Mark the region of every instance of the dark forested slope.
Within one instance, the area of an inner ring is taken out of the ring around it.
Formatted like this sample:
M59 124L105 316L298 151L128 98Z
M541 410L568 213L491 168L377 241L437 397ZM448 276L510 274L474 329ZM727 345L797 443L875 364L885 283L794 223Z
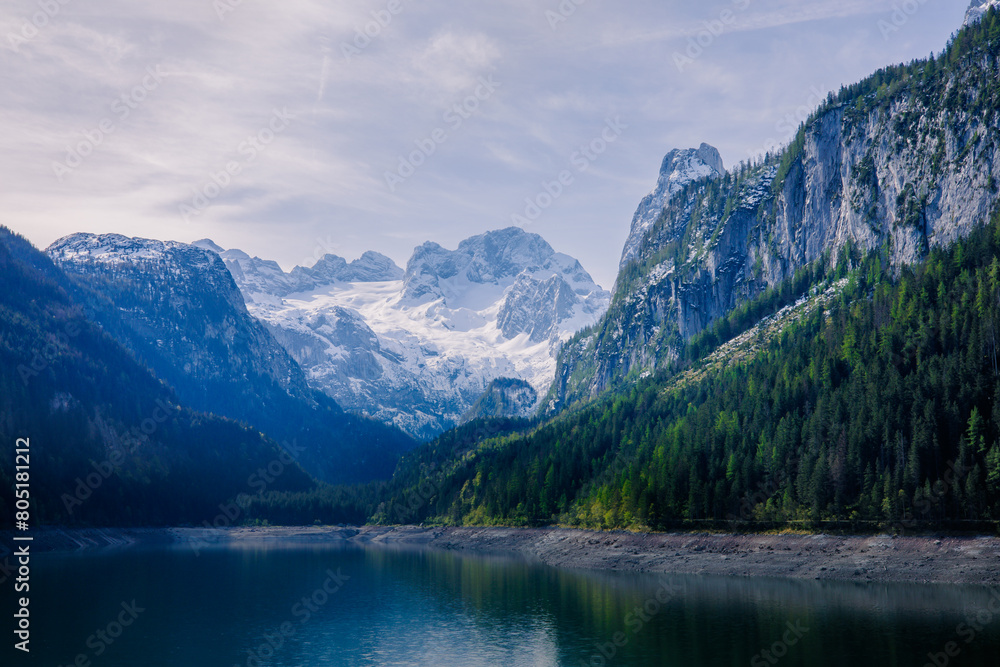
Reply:
M330 397L308 386L304 372L261 322L250 314L228 269L216 253L195 246L112 235L76 234L57 241L47 252L72 279L73 297L88 307L95 321L175 391L180 401L196 410L221 415L250 425L281 442L294 442L303 449L299 460L309 473L326 482L351 483L389 478L401 454L417 444L398 429L345 411Z
M0 419L0 440L8 445L8 454L0 458L0 526L14 520L14 444L19 437L30 440L31 524L138 525L212 522L224 504L241 495L261 491L254 475L261 469L282 470L265 486L273 490L302 491L314 487L314 482L274 441L230 421L193 412L180 406L174 394L108 335L90 321L69 294L70 280L44 255L5 228L0 228Z

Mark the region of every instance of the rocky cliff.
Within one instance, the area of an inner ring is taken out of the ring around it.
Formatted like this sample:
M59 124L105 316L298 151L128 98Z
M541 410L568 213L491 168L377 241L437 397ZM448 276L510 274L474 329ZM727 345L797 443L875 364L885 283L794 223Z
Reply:
M477 419L514 418L527 418L531 416L538 402L538 395L535 389L528 383L522 380L506 378L499 378L492 381L484 392L461 420L463 424Z
M670 200L688 185L700 179L722 176L725 172L722 158L717 149L704 143L697 149L673 150L664 157L656 187L640 203L632 222L629 235L622 254L620 270L636 257L645 236L658 220L664 208Z
M995 8L984 12L957 36L940 57L884 69L864 81L833 94L803 125L790 147L724 174L714 171L666 194L661 208L656 198L643 200L635 219L656 222L634 225L609 312L597 326L581 334L565 345L546 408L551 411L668 364L688 340L737 306L790 278L799 269L815 261L835 263L848 247L857 253L879 252L892 270L922 259L931 246L947 244L984 222L997 204L1000 175L1000 67L1000 25Z
M1000 6L1000 0L988 0L986 3L981 0L972 0L964 22L964 26L968 26L977 21L981 20L988 10L991 8Z

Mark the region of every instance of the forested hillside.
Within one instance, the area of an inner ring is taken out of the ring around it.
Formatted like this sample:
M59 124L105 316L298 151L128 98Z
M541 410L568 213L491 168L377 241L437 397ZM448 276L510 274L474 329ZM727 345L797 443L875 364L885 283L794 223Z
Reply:
M637 527L663 528L698 520L767 522L849 520L908 525L1000 518L1000 374L997 359L1000 323L1000 215L993 222L948 249L933 250L925 262L892 277L885 255L846 256L839 269L850 277L837 302L785 330L751 361L708 376L699 383L668 391L669 372L642 382L626 394L600 400L526 434L417 450L396 475L429 479L389 498L376 518L412 515L409 521L524 525L559 522L596 528ZM416 509L401 510L415 497L427 497Z
M264 488L300 492L316 484L278 445L258 432L223 419L194 412L179 405L174 394L88 318L69 293L70 281L52 262L23 239L0 226L0 426L0 440L8 445L10 454L0 457L0 528L14 521L14 443L21 438L30 440L31 525L169 525L211 522L220 514L220 506L241 494L256 494L255 474L262 469L282 470Z
M308 386L304 372L262 323L248 313L243 298L224 263L215 253L190 245L106 235L75 234L58 241L46 251L72 280L70 295L79 303L84 304L101 327L174 391L180 401L194 410L219 415L247 424L280 442L294 442L301 447L299 462L312 476L329 482L352 483L389 478L401 454L415 446L415 441L393 427L344 411L331 397Z
M974 528L1000 523L1000 158L1000 12L994 9L958 34L941 56L885 69L827 99L785 150L727 173L692 182L677 192L623 267L609 314L564 347L544 421L476 419L403 456L391 481L342 488L315 484L299 469L248 499L238 520L279 523L348 522L537 525L557 523L599 529L628 528L821 526L834 521L857 529ZM40 436L42 464L54 471L41 490L40 516L59 517L57 497L116 443L114 435L142 423L152 403L176 404L172 394L78 311L72 293L135 355L184 388L189 354L164 357L159 348L173 336L184 344L197 338L173 331L176 305L157 291L153 272L125 276L120 268L77 267L99 298L91 298L9 233L0 252L4 283L14 290L1 299L0 437ZM148 439L75 519L98 522L135 521L128 499L139 498L139 521L179 521L246 494L245 474L276 451L270 440L225 421L182 411ZM213 394L204 399L239 402L248 419L284 419L268 399L245 404L242 393ZM754 328L779 310L820 291L825 297L779 326ZM739 357L717 363L724 344L749 331ZM196 315L207 302L180 280L171 294L188 298ZM40 350L44 356L27 380L14 371ZM289 433L311 430L312 419L290 422ZM0 482L10 488L9 464L1 462ZM325 442L327 428L313 428L313 444ZM162 501L169 490L186 489L173 504ZM192 331L225 330L213 320ZM220 388L237 386L241 377L226 377ZM136 316L117 314L120 299ZM189 391L206 389L195 376ZM481 414L506 414L490 405Z
M1000 521L1000 225L995 157L1000 144L1000 12L992 8L981 21L961 30L940 56L887 68L831 97L810 117L788 148L730 172L689 183L671 199L621 271L609 315L565 345L544 422L472 422L405 456L390 484L325 500L376 522L533 525L557 523L596 528L668 528L680 526L816 526L832 520L858 528L969 527ZM705 362L721 345L817 289L830 297L759 340L759 349L727 364ZM261 516L302 503L291 494L260 499Z

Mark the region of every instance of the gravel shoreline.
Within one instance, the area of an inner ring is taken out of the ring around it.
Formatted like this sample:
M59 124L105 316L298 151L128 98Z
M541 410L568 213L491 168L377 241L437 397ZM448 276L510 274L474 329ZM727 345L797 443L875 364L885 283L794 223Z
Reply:
M242 547L330 544L426 548L473 554L499 554L525 558L559 568L731 576L756 576L865 582L892 582L1000 585L1000 537L921 537L802 535L762 535L600 532L558 528L439 528L366 526L357 528L337 527L299 527L233 528L214 530L193 528L147 529L33 530L33 552L70 552L82 550L129 548L141 545L191 545L200 548L215 544ZM3 544L12 544L12 532L0 533Z

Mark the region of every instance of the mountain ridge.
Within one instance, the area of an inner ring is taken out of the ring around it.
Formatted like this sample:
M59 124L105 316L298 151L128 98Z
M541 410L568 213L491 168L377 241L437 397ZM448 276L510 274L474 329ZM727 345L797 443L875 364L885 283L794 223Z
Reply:
M279 441L298 442L305 448L300 461L309 473L325 481L356 482L390 476L398 456L415 444L401 433L383 425L345 412L334 400L310 387L305 372L263 324L249 313L243 295L221 257L211 249L176 242L129 238L119 235L74 234L54 242L46 252L74 281L75 297L92 310L96 322L172 388L186 404L201 411L220 415L254 426Z
M540 396L547 390L555 371L555 355L565 338L598 319L610 298L575 259L554 250L542 237L514 227L471 236L452 251L430 241L416 247L404 270L378 276L394 279L369 282L334 282L305 291L289 291L288 284L299 268L286 273L275 264L232 249L221 253L249 307L306 371L311 385L336 399L341 405L399 427L417 438L430 438L455 425L487 389L493 379L507 377L527 381Z
M734 308L781 284L812 263L835 264L846 253L883 249L895 270L924 258L931 248L947 244L965 235L989 215L998 198L1000 178L1000 98L995 9L990 9L981 19L958 33L941 56L890 67L829 97L800 128L790 146L720 176L714 175L690 182L666 202L655 223L646 230L619 275L614 298L606 316L597 326L567 342L561 354L556 381L544 407L551 412L674 364L687 341L712 326Z
M377 252L367 251L359 258L350 262L334 254L326 254L310 267L297 266L286 274L277 262L254 257L240 250L225 250L210 239L203 239L190 244L219 255L240 287L244 297L252 300L254 294L266 294L282 297L301 292L305 292L340 282L376 282L398 280L402 279L404 271L389 258Z
M247 482L258 468L280 464L281 473L266 486L272 491L303 491L316 485L295 461L296 449L284 449L261 433L220 417L194 411L93 320L91 308L75 299L76 285L49 258L21 237L0 225L0 281L8 288L0 297L0 318L4 334L0 341L0 432L4 440L28 439L33 466L31 482L33 523L59 525L173 525L211 521L225 504L234 520L242 513L234 498L257 491ZM14 457L0 458L0 526L10 525L14 517Z

